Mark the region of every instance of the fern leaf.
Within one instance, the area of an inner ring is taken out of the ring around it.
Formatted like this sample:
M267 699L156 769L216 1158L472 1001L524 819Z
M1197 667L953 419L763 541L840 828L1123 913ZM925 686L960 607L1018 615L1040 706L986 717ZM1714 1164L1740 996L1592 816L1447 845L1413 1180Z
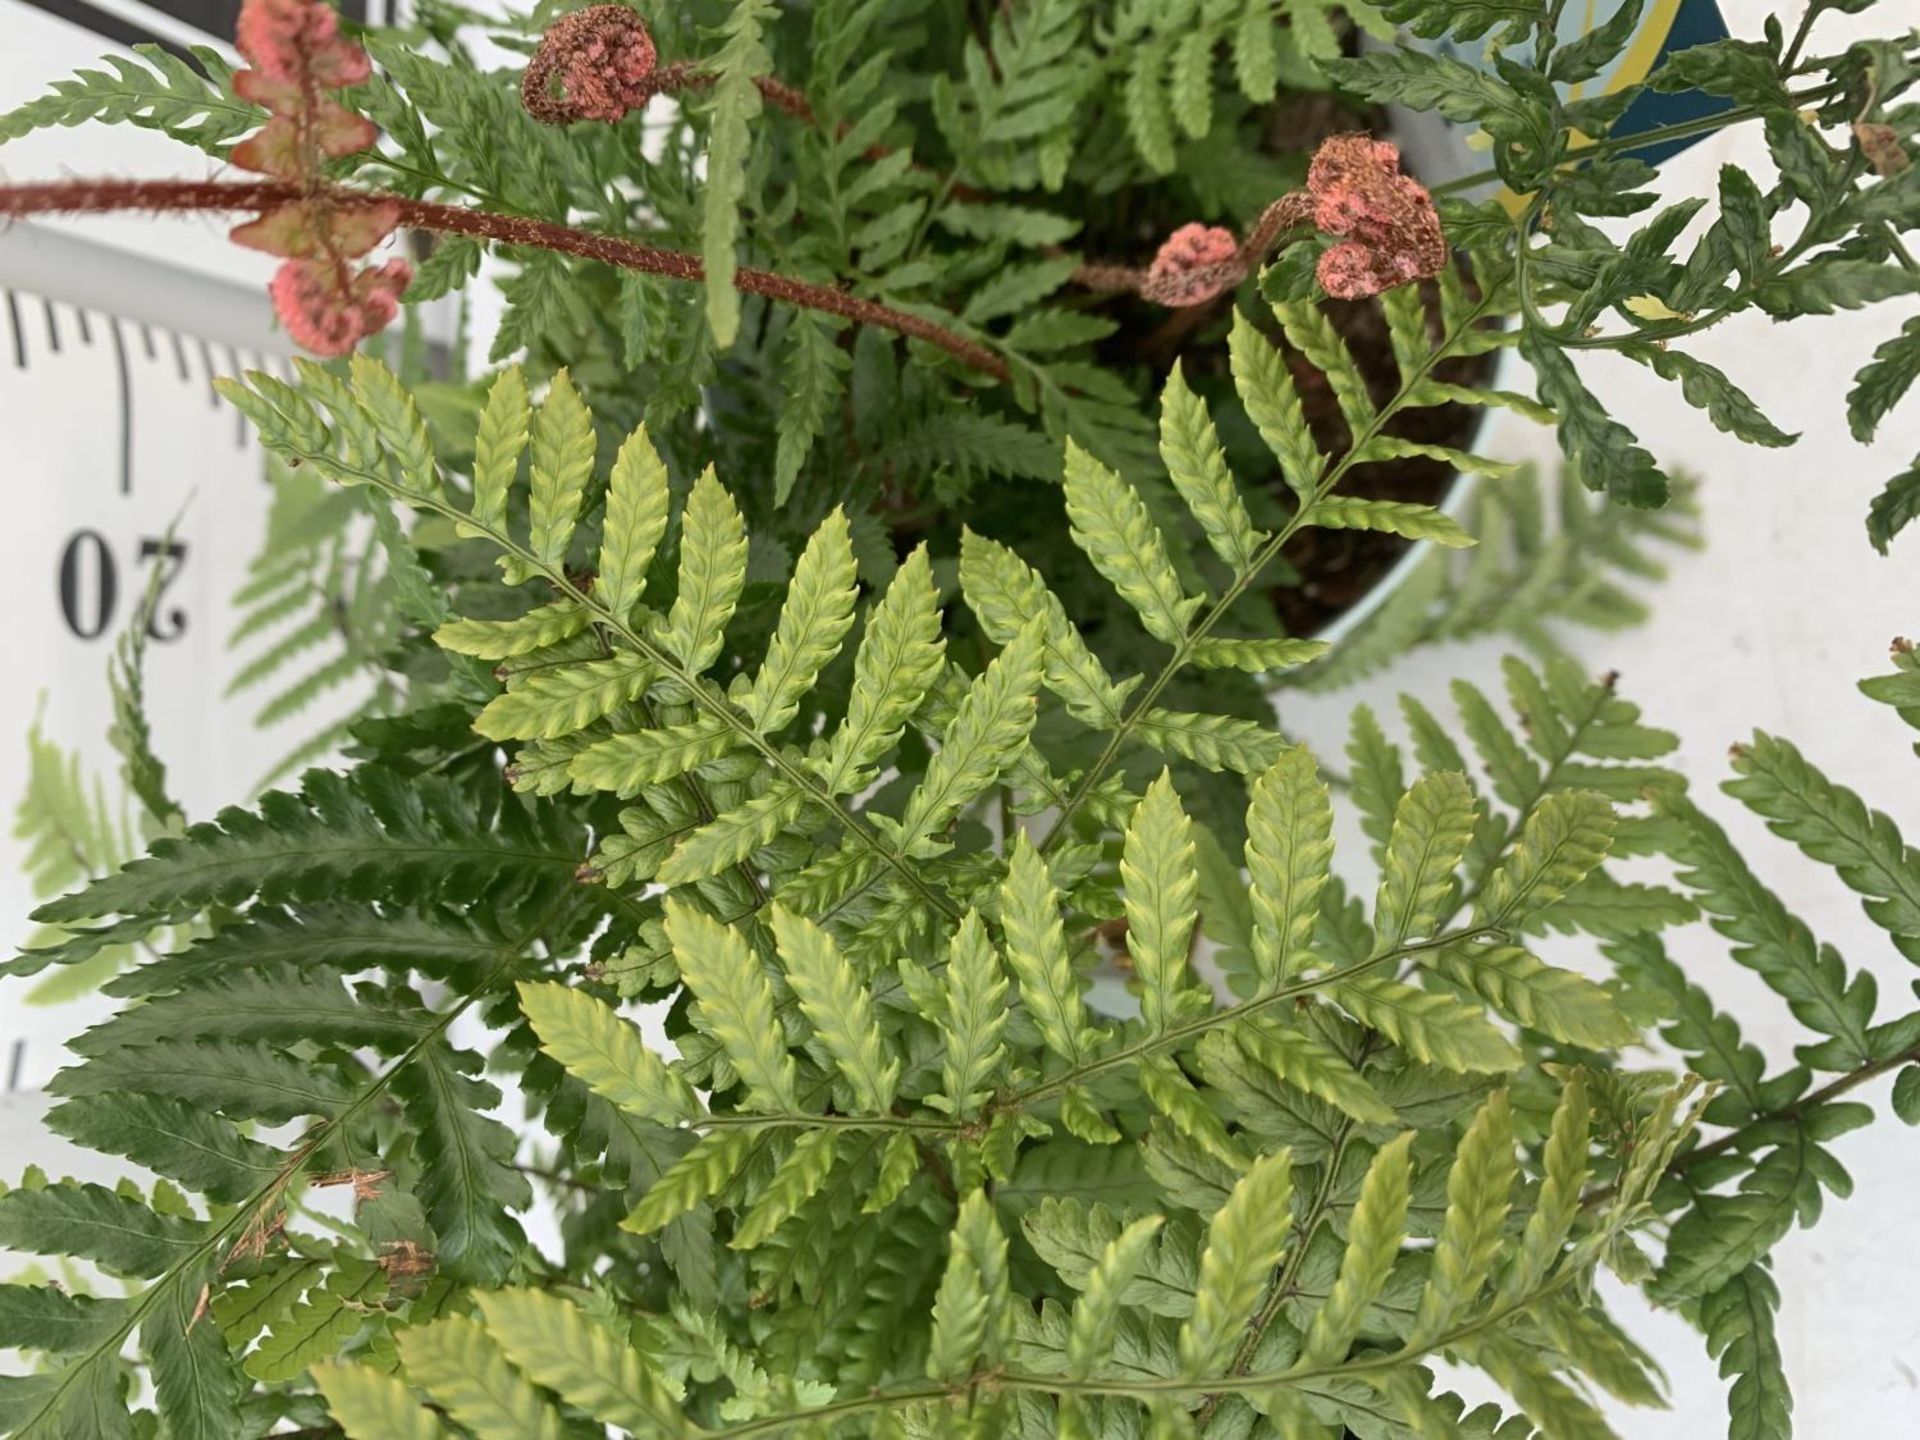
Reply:
M797 820L806 806L806 798L791 787L777 783L767 791L722 814L684 838L660 864L655 877L662 885L677 886L707 879L749 859L758 850L772 841L781 829Z
M719 1040L759 1109L786 1114L797 1110L795 1065L775 1016L772 988L742 934L676 900L668 900L665 925L683 978L699 1004L707 1029Z
M1890 933L1896 947L1910 960L1920 964L1920 855L1907 845L1893 821L1881 811L1871 810L1854 791L1831 781L1790 742L1757 732L1751 744L1736 747L1732 764L1739 777L1723 787L1766 820L1771 831L1796 844L1807 856L1834 868L1845 885L1866 898L1863 908L1875 923Z
M87 1350L111 1336L121 1325L126 1307L122 1301L71 1294L47 1285L0 1284L0 1347L63 1354Z
M1256 1019L1234 1026L1232 1040L1253 1062L1264 1067L1283 1083L1321 1099L1365 1125L1392 1125L1396 1115L1365 1077L1333 1047L1304 1031L1272 1021Z
M999 958L977 911L969 911L956 931L949 950L940 1027L945 1048L942 1059L943 1094L928 1100L957 1117L972 1115L989 1096L987 1088L997 1074L1005 1056L1004 1036L1009 1013L1006 1006L1008 986Z
M127 123L159 132L222 158L234 140L258 128L267 117L262 107L234 97L231 81L232 67L212 48L193 46L191 62L153 43L133 46L143 65L120 55L102 59L111 71L85 70L54 84L50 93L0 115L0 144L51 126L75 126L91 121Z
M501 740L555 739L576 733L642 695L654 677L653 667L642 657L632 652L623 652L598 660L537 670L488 703L473 722L474 731L490 739Z
M542 1049L596 1094L616 1106L656 1125L676 1125L700 1115L701 1108L689 1085L645 1045L636 1028L605 1003L577 989L553 982L523 982L518 988L522 1009L539 1039Z
M1147 1216L1133 1222L1114 1237L1080 1285L1081 1295L1074 1307L1067 1344L1067 1375L1078 1380L1094 1377L1106 1362L1115 1344L1115 1326L1126 1294L1165 1220L1159 1216Z
M1347 1244L1338 1276L1325 1301L1315 1313L1302 1346L1301 1362L1309 1366L1340 1360L1357 1334L1366 1311L1384 1287L1405 1237L1405 1224L1410 1194L1410 1148L1413 1136L1409 1131L1378 1149L1362 1182L1359 1197L1348 1223Z
M423 1326L410 1326L397 1334L401 1361L408 1379L428 1393L446 1413L480 1440L561 1440L561 1417L525 1376L509 1362L504 1351L478 1322L462 1316L451 1316Z
M196 914L210 904L238 905L255 896L272 904L297 896L428 898L432 895L474 895L492 886L543 878L564 884L578 867L577 843L550 812L537 809L488 825L477 817L473 798L439 776L403 777L379 765L365 765L346 774L311 770L298 793L272 792L261 798L255 811L231 807L211 822L191 825L181 837L156 840L148 856L74 894L41 907L34 918L63 925L117 914L170 922ZM0 967L0 973L29 973L60 955L41 950Z
M753 123L763 107L756 80L770 73L774 65L763 39L763 26L778 17L776 7L764 0L735 0L720 30L724 43L705 65L716 77L707 111L709 135L702 216L702 258L706 281L706 314L715 345L723 350L732 346L739 326L740 300L733 283L737 265L735 251L740 222L739 212L745 196Z
M599 1422L643 1435L676 1436L684 1430L676 1388L652 1370L645 1358L604 1322L560 1297L532 1289L513 1289L477 1295L487 1332L512 1363L534 1381Z
M1139 713L1134 723L1135 735L1158 752L1191 760L1210 771L1256 774L1271 766L1286 748L1286 742L1266 726L1236 717L1154 708Z
M1078 978L1073 969L1059 912L1060 902L1047 862L1023 834L1015 838L1001 899L1001 915L1006 934L1008 961L1018 981L1022 1002L1039 1029L1044 1042L1073 1067L1079 1066L1098 1038L1087 1018Z
M156 1094L122 1092L70 1099L46 1112L44 1122L50 1130L99 1153L120 1155L213 1200L236 1205L282 1171L285 1162L278 1151L246 1136L231 1122L195 1104Z
M855 676L846 718L833 736L821 773L828 790L835 795L856 792L870 782L875 764L890 751L939 674L945 657L938 596L925 546L919 546L903 562L878 604L873 608L855 658Z
M1298 958L1307 950L1320 910L1322 896L1331 873L1333 817L1328 792L1306 747L1291 747L1254 783L1248 812L1246 856L1254 921L1252 948L1256 971L1267 989L1280 984L1299 968Z
M479 416L474 447L472 525L456 525L461 534L476 537L505 535L508 521L508 499L531 435L533 416L526 381L519 366L506 368L491 386Z
M1608 856L1617 819L1612 806L1602 795L1583 791L1566 791L1546 796L1529 813L1510 857L1486 881L1478 908L1479 914L1493 924L1513 925L1531 912L1547 909L1582 882Z
M1036 619L1002 650L968 688L942 738L939 748L903 810L901 827L907 847L917 847L946 826L997 780L1023 748L1034 724L1041 673L1043 621Z
M231 1345L237 1348L248 1345L289 1312L323 1274L323 1262L316 1259L290 1260L253 1276L245 1285L226 1287L212 1297L208 1307Z
M1316 494L1324 462L1307 424L1303 406L1282 352L1262 334L1244 314L1236 312L1229 338L1230 361L1238 393L1259 434L1280 465L1283 479L1304 504Z
M609 791L628 799L644 790L690 772L731 752L737 745L736 733L719 721L703 718L661 729L624 733L593 743L572 757L566 770L571 779L591 789Z
M198 1295L184 1285L166 1287L140 1327L140 1343L148 1358L156 1410L171 1436L229 1436L241 1433L242 1383L232 1367L227 1342L214 1323L198 1313Z
M736 1178L758 1139L751 1129L735 1128L704 1136L656 1180L633 1211L620 1223L623 1230L642 1235L652 1234L717 1195Z
M1375 861L1384 866L1386 850L1398 806L1407 791L1400 750L1388 741L1370 707L1363 704L1352 708L1347 749L1351 798L1361 813L1361 828L1372 842Z
M1551 1123L1543 1154L1543 1179L1512 1262L1501 1281L1499 1294L1504 1303L1533 1293L1559 1260L1562 1248L1579 1215L1590 1166L1588 1156L1591 1114L1584 1072L1576 1069L1568 1073Z
M450 1275L493 1284L504 1278L527 1243L523 1231L508 1211L527 1209L533 1200L530 1184L515 1166L516 1136L508 1126L484 1113L500 1104L499 1090L469 1073L481 1069L480 1057L433 1038L418 1053L411 1064L395 1070L392 1087L414 1136L423 1169L418 1194L438 1241L438 1262Z
M1179 1333L1181 1372L1196 1378L1222 1373L1279 1259L1291 1221L1291 1155L1285 1148L1256 1160L1235 1185L1226 1202L1210 1221L1192 1312Z
M1735 943L1731 953L1737 962L1755 971L1787 1004L1799 1021L1830 1041L1801 1053L1825 1070L1844 1071L1869 1063L1872 1050L1866 1032L1872 1021L1876 987L1864 972L1850 979L1837 953L1818 945L1806 925L1761 883L1718 825L1680 796L1661 796L1656 801L1656 810L1681 822L1686 829L1674 856L1684 868L1679 877L1712 918L1713 928Z
M741 1218L729 1246L742 1251L757 1249L824 1187L835 1165L837 1135L826 1129L802 1133L751 1207Z
M1128 952L1141 983L1143 1017L1150 1032L1160 1032L1191 1014L1205 1012L1211 998L1196 987L1187 961L1197 917L1198 874L1190 823L1166 770L1148 789L1128 825L1121 867L1128 931Z
M0 1195L0 1248L25 1254L65 1256L93 1261L114 1274L143 1278L158 1276L199 1249L204 1229L200 1222L157 1212L140 1200L96 1184L67 1181L37 1189L19 1188Z
M587 630L592 613L572 601L559 601L510 620L454 619L436 629L433 638L443 649L480 659L499 661L525 656L561 643Z
M604 527L593 594L623 624L644 592L648 571L669 521L670 493L666 468L642 424L621 444L609 477Z
M1066 450L1065 500L1073 540L1139 616L1148 632L1169 645L1179 645L1198 602L1186 596L1166 550L1164 539L1138 494L1114 473L1069 440Z
M746 574L747 542L743 520L734 501L709 466L694 484L683 515L678 590L672 606L656 634L656 640L694 674L706 669L718 655L724 643L724 630L738 602Z
M975 1190L961 1202L950 1240L949 1260L934 1305L927 1374L933 1379L959 1379L971 1373L978 1362L996 1360L1012 1320L1007 1243L990 1202L982 1191Z
M1141 158L1154 173L1163 175L1171 172L1176 164L1173 129L1164 80L1166 54L1160 46L1136 46L1131 55L1123 97L1128 131Z
M1242 95L1255 106L1271 103L1277 88L1279 64L1275 25L1271 7L1265 0L1249 0L1242 10L1232 32L1232 57L1235 75Z
M386 366L357 352L349 362L353 395L364 418L397 469L397 483L403 490L422 495L436 494L438 485L432 442L411 393Z
M804 1014L850 1086L862 1114L886 1114L892 1107L901 1074L900 1062L890 1056L878 1024L870 992L828 933L775 901L768 913L788 978Z
M1191 661L1201 668L1222 669L1230 668L1258 674L1291 669L1311 662L1326 654L1331 647L1330 642L1286 638L1240 639L1217 638L1208 636L1191 646Z
M452 1435L432 1411L425 1407L399 1379L367 1366L344 1363L328 1363L312 1366L311 1374L326 1402L328 1412L349 1440L452 1440Z
M1164 1053L1141 1057L1137 1076L1144 1095L1183 1139L1191 1141L1237 1173L1245 1169L1248 1160L1241 1148L1228 1134L1223 1120L1182 1067Z
M586 485L594 467L595 441L592 416L565 368L557 371L533 421L530 451L529 549L538 560L551 567L563 566L576 525Z
M911 1134L901 1130L889 1137L884 1148L872 1188L861 1208L861 1214L878 1214L885 1211L901 1198L920 1170L921 1162L920 1152Z
M1728 1395L1729 1424L1728 1440L1791 1440L1793 1402L1774 1321L1780 1295L1770 1275L1762 1267L1752 1266L1701 1300L1701 1317L1709 1352L1720 1361L1720 1376L1734 1380Z
M1161 398L1160 451L1174 484L1214 550L1237 576L1250 566L1256 549L1268 537L1254 529L1227 463L1206 405L1187 385L1178 364L1171 370ZM1195 34L1205 40L1204 30Z
M1520 1064L1520 1053L1478 1011L1446 995L1425 992L1382 976L1364 976L1337 984L1331 992L1342 1007L1420 1059L1460 1072L1504 1072Z
M1376 415L1365 380L1355 360L1328 317L1313 303L1301 301L1279 304L1274 307L1290 343L1326 378L1355 440L1366 433Z
M1590 1402L1570 1386L1543 1361L1538 1352L1525 1349L1503 1337L1489 1337L1475 1346L1475 1362L1515 1399L1528 1419L1553 1440L1617 1440L1616 1434Z
M248 1355L244 1366L248 1375L265 1383L280 1383L300 1377L312 1363L339 1353L366 1324L368 1308L378 1306L386 1291L386 1275L375 1262L349 1260L343 1261L323 1285L311 1288L300 1302L272 1324L259 1343Z
M1361 464L1405 458L1423 458L1437 461L1463 473L1498 480L1517 474L1521 466L1516 462L1501 461L1452 446L1412 440L1402 436L1376 435L1356 454L1352 463ZM1379 528L1372 525L1358 526L1349 525L1345 528Z
M962 592L985 632L996 644L1007 645L1038 616L1044 625L1045 682L1075 718L1092 727L1110 729L1120 722L1123 703L1134 682L1117 685L1068 617L1062 603L1036 571L1011 550L966 528L962 534L960 573Z
M788 594L765 660L740 704L757 730L766 735L780 730L793 718L803 697L812 689L822 668L834 657L852 624L857 591L850 533L844 511L837 506L810 538L796 566Z
M282 1122L301 1117L330 1115L349 1101L354 1092L337 1067L306 1061L264 1044L227 1041L214 1044L166 1040L150 1044L115 1048L83 1064L58 1072L47 1089L58 1095L91 1095L131 1089L168 1096L220 1111L232 1118Z
M1387 844L1374 920L1381 954L1401 948L1411 939L1432 934L1454 885L1454 873L1472 839L1477 813L1472 792L1463 774L1443 772L1423 776L1399 801Z
M1447 1208L1408 1347L1418 1349L1442 1335L1475 1304L1499 1253L1517 1171L1511 1117L1505 1091L1496 1091L1483 1106L1459 1143L1447 1182Z
M1432 507L1415 503L1364 499L1347 496L1328 496L1316 502L1307 517L1307 523L1328 529L1358 529L1392 534L1413 540L1425 540L1449 548L1472 547L1476 542L1474 537L1451 517Z
M1174 117L1186 134L1196 139L1204 137L1211 128L1213 115L1212 66L1215 37L1206 27L1196 27L1181 37L1171 51L1169 69L1169 104Z
M1474 994L1500 1014L1565 1044L1608 1051L1633 1042L1639 1033L1604 989L1575 972L1551 966L1519 947L1496 945L1483 947L1451 946L1432 959L1432 969Z
M825 430L844 387L840 373L847 367L847 358L821 317L796 313L788 329L785 366L785 402L779 410L774 465L774 505L785 506L817 438Z

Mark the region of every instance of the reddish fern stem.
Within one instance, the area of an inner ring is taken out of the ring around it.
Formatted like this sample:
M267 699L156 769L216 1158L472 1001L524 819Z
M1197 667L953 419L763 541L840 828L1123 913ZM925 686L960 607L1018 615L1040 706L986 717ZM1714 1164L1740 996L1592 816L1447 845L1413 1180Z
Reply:
M324 187L321 194L341 208L390 204L397 207L401 225L579 256L619 268L695 283L705 280L704 266L696 255L535 219L342 187ZM313 196L314 192L281 182L74 180L0 187L0 219L46 214L254 211ZM1006 363L991 350L931 320L825 286L750 267L737 269L733 284L743 292L834 315L929 343L1002 383L1010 377Z

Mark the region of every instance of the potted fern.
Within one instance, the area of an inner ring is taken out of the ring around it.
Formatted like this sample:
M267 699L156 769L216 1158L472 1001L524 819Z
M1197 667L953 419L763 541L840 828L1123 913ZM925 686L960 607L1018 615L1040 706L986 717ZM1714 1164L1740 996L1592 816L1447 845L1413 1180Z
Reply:
M1604 1406L1658 1401L1658 1374L1593 1288L1602 1268L1694 1321L1734 1381L1730 1435L1791 1433L1768 1252L1850 1183L1833 1149L1883 1079L1902 1118L1920 1117L1920 1035L1766 890L1636 705L1567 661L1510 664L1505 693L1407 705L1407 750L1356 707L1343 787L1368 853L1334 873L1334 798L1320 759L1276 730L1259 694L1218 681L1303 666L1327 647L1258 620L1247 600L1294 537L1359 530L1464 547L1473 536L1430 504L1350 493L1400 412L1482 397L1550 408L1580 476L1625 501L1660 499L1658 468L1587 395L1569 353L1610 344L1665 374L1736 432L1785 438L1725 377L1659 344L1749 305L1788 315L1902 292L1907 53L1897 42L1816 55L1816 27L1677 54L1656 83L1734 99L1717 123L1762 120L1787 176L1772 192L1736 176L1686 263L1669 257L1696 204L1615 241L1586 216L1636 211L1644 174L1605 146L1606 107L1559 97L1620 35L1560 48L1551 7L1393 6L1417 29L1505 27L1506 55L1491 73L1409 49L1323 62L1340 83L1481 123L1522 209L1428 206L1371 141L1340 148L1279 215L1266 271L1189 233L1159 280L1239 288L1224 336L1231 403L1168 370L1153 427L1092 357L1036 360L1011 336L1088 315L1028 298L988 317L808 277L802 192L767 179L810 145L921 185L909 129L835 109L877 33L974 57L912 99L950 136L994 134L978 113L1057 8L1001 7L972 35L943 7L730 5L715 52L680 45L692 15L556 20L509 84L470 61L451 10L424 15L448 61L369 35L380 69L317 0L247 0L240 33L250 70L127 114L222 145L266 181L61 182L0 188L0 209L245 208L244 239L283 254L282 313L320 348L347 348L502 245L518 258L505 344L525 357L470 387L408 381L367 354L224 387L276 457L366 495L393 580L397 713L363 721L340 765L153 842L146 855L41 909L62 936L5 964L29 975L172 929L185 937L110 981L123 1009L77 1039L49 1126L150 1176L114 1188L29 1174L0 1198L0 1248L66 1262L71 1284L0 1284L0 1342L37 1358L0 1382L0 1432L25 1436L1095 1435L1609 1435ZM1029 412L1055 424L1064 534L931 530L902 555L860 491L777 490L871 455L904 415L997 435ZM1729 792L1853 892L1904 955L1920 952L1920 868L1894 825L1776 736L1740 749ZM1774 1070L1663 948L1666 933L1705 919L1808 1032L1794 1065ZM1311 287L1355 268L1385 282L1375 304L1400 378L1383 397ZM1508 306L1543 399L1485 396L1436 367L1501 339L1483 322ZM851 321L843 404L778 393L778 356L838 344L822 313ZM1014 261L999 231L949 281L1006 300L1079 256ZM672 81L690 103L659 162L602 113ZM1029 191L1082 154L1035 131L997 159ZM1913 374L1896 339L1854 393L1868 428ZM616 181L645 164L650 226L706 233L705 261L657 243ZM1138 1015L1091 1009L1086 976L1122 951ZM1075 28L1034 71L1081 77L1114 33ZM1434 1375L1439 1359L1478 1368L1510 1399L1470 1410ZM360 257L400 224L447 237L419 266ZM1227 459L1254 442L1295 499L1275 512ZM1868 696L1920 714L1910 645ZM1316 435L1295 354L1351 433ZM1773 255L1767 221L1800 197L1810 229ZM799 36L814 70L802 96L771 71ZM1566 936L1599 941L1608 970L1583 975ZM162 786L139 724L124 725L140 774ZM1908 503L1900 481L1876 513L1883 539ZM1152 455L1109 452L1116 432L1150 437ZM741 236L785 265L740 266ZM1574 124L1599 150L1567 168ZM796 127L747 125L761 103ZM100 103L82 81L62 117Z

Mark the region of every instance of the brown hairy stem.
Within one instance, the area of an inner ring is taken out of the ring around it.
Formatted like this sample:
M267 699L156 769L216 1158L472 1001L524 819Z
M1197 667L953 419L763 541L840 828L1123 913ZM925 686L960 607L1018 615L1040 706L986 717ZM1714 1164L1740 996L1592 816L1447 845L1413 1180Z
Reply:
M0 219L49 214L266 210L294 200L321 197L341 208L393 205L402 225L442 234L459 234L500 243L575 255L620 268L698 284L706 278L703 264L696 255L535 219L339 186L305 188L280 182L74 180L0 187ZM737 269L732 283L739 291L834 315L926 342L1001 382L1010 378L1007 363L989 349L933 321L826 286L750 267Z

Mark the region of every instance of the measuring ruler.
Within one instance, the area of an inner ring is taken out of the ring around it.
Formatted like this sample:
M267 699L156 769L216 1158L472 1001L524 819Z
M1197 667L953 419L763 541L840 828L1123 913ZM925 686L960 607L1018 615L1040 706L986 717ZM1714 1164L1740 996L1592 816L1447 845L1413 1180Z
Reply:
M0 463L8 498L8 522L0 530L0 576L5 576L10 684L0 688L0 799L11 813L26 785L26 734L38 711L44 734L79 753L112 796L119 790L118 760L104 739L112 708L105 667L151 582L159 592L148 625L147 694L155 741L190 816L203 817L240 798L288 745L287 735L256 731L247 705L221 700L240 661L228 648L233 596L261 544L270 496L259 446L240 416L213 391L214 378L256 369L287 373L288 346L271 328L267 299L154 260L22 226L0 237ZM43 1042L72 1033L108 1008L94 998L45 1009L20 1003L28 982L0 981L0 1089L34 1089L61 1063L58 1047ZM27 914L35 902L22 872L25 845L12 837L0 845L0 928L10 949L29 932Z
M259 368L286 376L293 346L276 328L264 285L274 262L231 246L224 221L129 218L19 225L0 231L0 477L9 505L0 545L9 680L0 697L0 947L10 952L32 932L24 844L10 832L28 778L26 736L37 715L46 736L80 753L83 769L117 800L120 762L105 739L112 712L106 662L156 574L159 596L149 623L146 697L156 748L169 767L169 786L194 820L246 799L262 775L321 719L309 714L264 734L251 720L259 700L222 698L246 657L230 651L234 596L262 544L271 496L261 451L244 420L213 391L213 379ZM151 41L183 55L191 44L225 45L238 5L228 0L0 0L0 111L35 97L116 46ZM61 1042L114 1008L98 995L44 1008L23 1003L35 980L0 980L0 1147L10 1176L22 1162L73 1156L39 1132L37 1090L65 1060ZM127 127L87 126L34 133L0 150L0 172L12 177L81 173L198 174L215 163L163 137Z

